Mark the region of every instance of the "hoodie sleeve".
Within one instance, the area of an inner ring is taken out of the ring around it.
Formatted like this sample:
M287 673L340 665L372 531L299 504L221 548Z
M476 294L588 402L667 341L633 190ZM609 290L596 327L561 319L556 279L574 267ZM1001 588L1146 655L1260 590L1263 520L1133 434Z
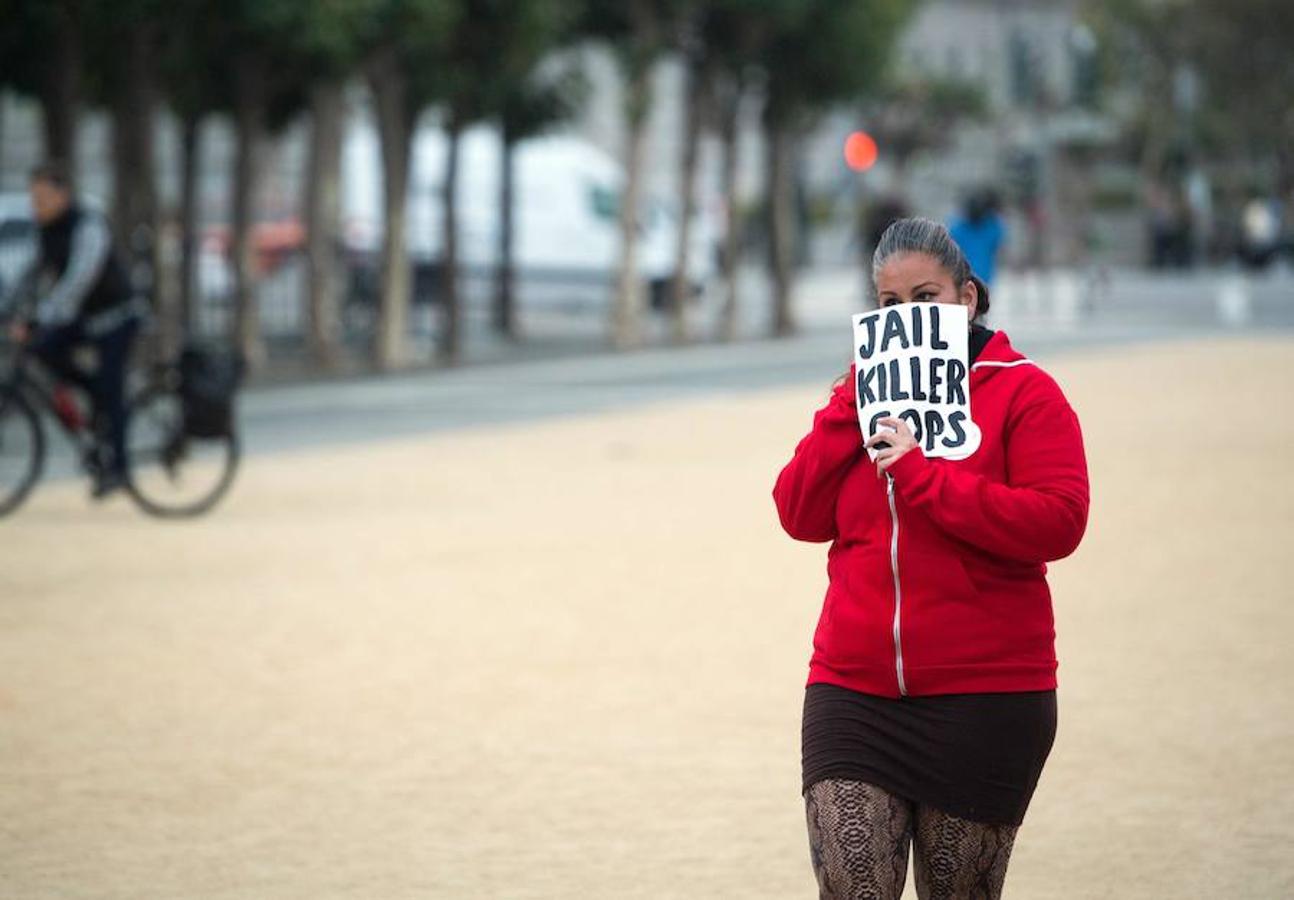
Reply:
M782 527L791 537L801 541L822 542L837 538L835 515L836 502L843 480L850 466L863 451L862 435L854 405L854 375L852 367L846 381L834 390L828 403L815 414L812 429L798 444L793 457L778 476L773 493Z
M899 495L954 537L998 556L1028 562L1054 561L1073 553L1085 532L1089 505L1089 484L1079 420L1055 383L1048 377L1034 390L1019 398L1020 410L1009 417L1004 439L1008 484L991 481L978 474L923 455L919 449L908 452L889 468Z
M100 274L111 248L111 237L105 220L100 215L87 213L77 225L72 237L71 250L66 270L37 307L36 318L41 327L53 327L66 324L76 317L83 299L93 286Z
M21 272L6 288L0 298L0 312L13 317L30 317L37 293L37 284L40 268L38 259L32 259Z

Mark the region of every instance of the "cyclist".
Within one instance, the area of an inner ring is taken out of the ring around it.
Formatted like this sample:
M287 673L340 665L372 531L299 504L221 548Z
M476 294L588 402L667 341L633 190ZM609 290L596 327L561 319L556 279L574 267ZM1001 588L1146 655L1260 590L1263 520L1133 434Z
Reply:
M113 249L109 227L103 215L76 202L66 168L52 160L39 165L30 172L29 189L33 213L39 232L38 252L29 270L19 282L18 291L37 300L27 319L13 326L11 336L22 344L57 378L87 390L93 403L95 432L98 444L93 496L100 499L125 485L125 370L130 348L147 306L132 290L125 265ZM81 347L93 346L98 360L94 370L87 372L77 365L73 355Z

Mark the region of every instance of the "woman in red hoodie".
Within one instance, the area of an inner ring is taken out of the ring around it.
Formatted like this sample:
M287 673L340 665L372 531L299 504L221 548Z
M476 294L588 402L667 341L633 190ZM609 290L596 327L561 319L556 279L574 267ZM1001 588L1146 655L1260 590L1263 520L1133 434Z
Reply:
M795 540L829 542L829 584L813 642L802 727L803 786L813 865L822 897L900 897L912 844L917 892L921 898L999 897L1013 841L1054 740L1056 725L1054 626L1045 564L1073 553L1086 527L1089 493L1079 421L1055 381L1012 347L1006 335L977 323L990 306L988 293L943 225L924 219L901 219L886 230L873 256L873 277L879 303L936 302L965 305L971 319L969 397L983 441L973 455L958 461L927 458L903 419L882 420L893 430L862 440L853 370L838 384L778 478L773 492L782 526ZM864 448L880 448L874 463Z

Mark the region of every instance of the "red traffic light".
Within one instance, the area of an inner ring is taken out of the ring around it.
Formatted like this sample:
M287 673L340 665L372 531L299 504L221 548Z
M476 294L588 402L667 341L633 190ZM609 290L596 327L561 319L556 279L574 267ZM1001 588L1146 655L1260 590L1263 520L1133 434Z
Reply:
M854 131L846 139L844 147L844 155L846 163L852 170L860 172L868 170L876 163L878 156L878 149L875 141L868 133L861 131Z

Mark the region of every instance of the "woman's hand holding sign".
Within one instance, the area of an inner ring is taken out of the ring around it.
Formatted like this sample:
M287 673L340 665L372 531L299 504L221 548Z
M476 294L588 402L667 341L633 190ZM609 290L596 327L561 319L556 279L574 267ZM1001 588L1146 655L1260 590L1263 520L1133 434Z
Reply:
M865 437L875 436L881 423L902 419L904 440L898 454L886 454L890 464L909 448L907 441L916 441L927 458L964 459L975 452L982 436L970 415L969 380L969 326L966 306L935 302L912 302L891 305L853 318L855 399L860 428ZM875 442L868 442L869 455L876 460Z
M907 422L903 419L892 417L878 419L877 424L894 430L891 431L878 431L864 442L864 447L871 451L879 445L883 445L876 453L874 459L877 469L877 477L881 476L893 463L909 451L918 448L918 443Z

